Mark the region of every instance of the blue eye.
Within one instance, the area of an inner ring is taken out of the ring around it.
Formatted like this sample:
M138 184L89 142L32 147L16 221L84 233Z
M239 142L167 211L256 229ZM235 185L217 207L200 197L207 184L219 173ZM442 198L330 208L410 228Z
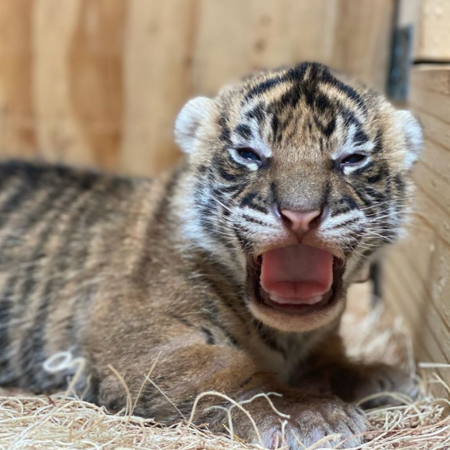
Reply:
M245 159L250 161L261 162L261 159L259 155L254 149L247 147L244 148L236 149L236 151L239 155L241 157Z
M348 156L341 160L340 164L346 165L350 165L359 163L366 159L366 155L362 154L358 154L356 153Z

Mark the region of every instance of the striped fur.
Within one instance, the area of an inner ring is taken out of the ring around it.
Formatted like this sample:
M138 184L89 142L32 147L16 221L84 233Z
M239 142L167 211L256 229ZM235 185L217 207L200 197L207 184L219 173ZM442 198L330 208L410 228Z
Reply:
M381 96L321 65L305 63L295 67L257 74L226 88L214 99L194 99L182 110L176 124L176 138L188 155L177 169L154 180L124 178L70 168L14 162L0 163L0 384L45 392L63 388L73 373L73 368L52 375L42 366L49 357L65 350L86 359L86 368L76 388L93 400L114 410L126 406L127 396L111 365L122 375L136 404L136 413L169 423L189 414L196 395L205 390L218 390L240 401L264 391L280 391L284 397L273 400L278 408L289 414L287 442L290 449L299 448L294 435L308 445L332 431L348 436L345 446L359 442L353 435L365 429L360 410L349 403L389 382L393 388L410 393L410 381L391 367L355 365L347 360L336 332L345 303L345 293L356 272L374 251L399 236L410 206L410 169L422 146L420 128L408 113L397 113ZM336 309L305 322L262 312L255 303L248 275L255 258L269 249L289 243L290 236L275 210L284 207L296 209L326 208L327 213L313 237L312 245L321 245L346 262ZM261 399L248 406L259 427L265 445L272 448L281 434L279 420ZM219 431L227 424L227 414L210 406L227 406L227 401L209 396L203 400L195 419ZM235 409L235 433L252 442L256 437L251 425ZM365 157L354 164L342 164L343 159L356 153ZM261 160L246 157L245 148L256 151ZM327 393L316 394L318 380ZM151 369L152 384L145 379Z

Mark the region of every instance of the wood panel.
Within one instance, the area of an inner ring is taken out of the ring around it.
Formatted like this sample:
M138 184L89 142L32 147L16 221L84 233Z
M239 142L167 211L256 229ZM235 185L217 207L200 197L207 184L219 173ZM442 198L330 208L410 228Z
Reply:
M428 362L450 363L450 169L450 66L436 68L423 66L413 69L410 104L423 126L425 135L425 149L422 161L418 163L414 173L414 179L416 184L417 208L412 222L409 227L409 237L392 251L384 267L386 299L399 312L404 315L412 331L419 359ZM442 376L450 382L450 371L442 371Z
M450 2L447 0L422 0L420 6L418 17L418 22L417 37L415 47L415 57L417 60L438 61L450 61L450 29L449 25L450 17Z
M393 21L394 3L389 1L351 0L338 1L336 8L336 19L333 41L334 43L329 61L332 66L352 74L361 80L373 86L381 92L385 89L390 56Z
M173 123L178 110L187 99L198 94L214 94L221 85L256 69L293 64L305 60L316 60L349 72L379 89L384 87L394 0L244 0L0 0L0 156L39 157L49 160L95 166L131 174L152 175L174 163L179 155L173 141Z
M413 29L412 38L412 56L414 60L424 62L450 62L450 29L448 25L450 18L450 2L447 0L398 0L397 26L402 29L409 28Z
M32 34L32 0L19 0L15 2L4 1L0 3L0 77L1 81L0 100L0 119L2 134L2 149L9 145L13 153L20 148L19 154L30 155L35 151L37 144L33 95Z

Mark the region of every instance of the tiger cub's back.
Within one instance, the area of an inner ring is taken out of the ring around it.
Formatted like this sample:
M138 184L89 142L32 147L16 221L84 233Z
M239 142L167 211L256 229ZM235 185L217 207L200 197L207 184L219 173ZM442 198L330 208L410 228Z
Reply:
M83 327L87 326L86 312L101 282L114 267L114 260L120 259L125 265L130 252L125 251L127 240L123 233L128 227L123 223L139 224L143 195L137 193L148 188L149 183L143 180L134 180L57 166L39 166L18 162L0 163L0 385L12 383L38 390L45 389L46 383L54 387L55 381L42 372L42 363L49 356L60 350L74 349L79 345ZM66 382L67 373L60 373L61 385Z

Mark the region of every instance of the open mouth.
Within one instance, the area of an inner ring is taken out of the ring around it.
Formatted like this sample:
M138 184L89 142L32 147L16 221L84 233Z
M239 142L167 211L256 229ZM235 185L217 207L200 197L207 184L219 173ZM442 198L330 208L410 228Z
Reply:
M338 301L341 292L342 278L345 268L344 262L327 251L314 247L302 244L274 249L262 254L248 266L249 281L253 299L258 304L266 309L272 310L292 316L311 315L332 307Z

